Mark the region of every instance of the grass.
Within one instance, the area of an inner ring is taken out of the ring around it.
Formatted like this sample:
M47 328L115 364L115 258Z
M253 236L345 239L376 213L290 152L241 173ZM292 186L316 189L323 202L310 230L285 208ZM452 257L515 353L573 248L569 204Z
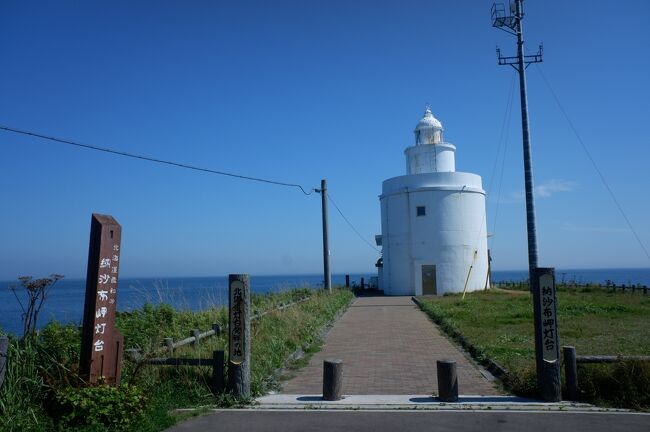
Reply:
M420 297L423 309L437 322L446 333L467 343L472 354L480 361L491 360L508 370L505 382L518 394L530 396L535 392L533 312L531 295L525 291L490 290L486 292L469 293L464 301L459 294L436 298ZM573 289L561 287L558 291L558 319L561 345L574 345L578 355L650 355L650 296L612 293L596 288ZM649 364L633 363L597 366L593 365L580 365L579 370L579 382L582 399L596 403L642 409L650 408L650 369Z
M8 348L5 381L0 392L0 430L36 430L47 431L52 427L52 421L47 417L39 399L44 384L42 376L39 374L38 355L37 349L32 343L28 342L24 344L11 343Z
M38 338L32 341L11 340L6 381L0 392L0 430L33 430L37 431L66 430L57 420L55 399L63 394L70 400L76 400L79 383L77 378L79 358L80 334L76 327L52 322L42 330ZM289 303L311 294L310 299L280 311L274 310L252 323L251 388L253 396L262 395L265 391L278 387L276 371L291 365L286 359L298 349L309 351L319 347L318 332L352 301L354 295L348 290L333 290L332 294L304 289L274 294L251 296L252 311L268 311L282 303ZM124 359L122 382L146 395L146 404L136 428L112 429L117 430L159 431L171 426L182 417L170 415L170 411L176 408L211 406L234 406L249 403L245 400L236 400L227 393L213 395L208 388L211 371L209 367L150 366ZM125 338L125 347L138 347L144 355L149 357L166 355L160 348L165 337L177 339L187 337L193 327L205 332L214 323L227 324L227 310L223 307L211 308L200 312L178 311L166 305L148 306L136 311L118 314L117 325ZM174 357L210 358L214 349L222 349L227 353L227 336L203 339L198 350L187 346L175 350ZM111 430L89 424L77 430Z

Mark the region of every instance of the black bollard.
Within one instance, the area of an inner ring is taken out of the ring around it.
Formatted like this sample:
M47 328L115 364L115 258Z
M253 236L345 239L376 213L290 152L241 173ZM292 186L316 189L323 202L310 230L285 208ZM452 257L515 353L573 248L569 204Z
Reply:
M327 401L335 401L341 399L342 385L342 371L343 367L342 360L338 359L330 359L324 360L323 379L323 399Z
M456 369L456 362L449 360L438 360L437 363L438 394L438 399L444 402L458 402L458 383Z

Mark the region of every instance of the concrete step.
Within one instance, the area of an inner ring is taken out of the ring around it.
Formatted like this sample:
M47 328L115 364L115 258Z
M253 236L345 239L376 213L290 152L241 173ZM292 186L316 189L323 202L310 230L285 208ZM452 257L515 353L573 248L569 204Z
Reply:
M627 412L627 410L600 408L589 404L564 401L555 403L547 403L536 400L512 396L496 396L460 395L458 403L442 402L430 395L345 395L343 399L336 401L324 401L321 395L272 394L257 398L251 409L307 410L312 409L343 410L501 410L524 411L561 411L584 412L598 411L619 412Z

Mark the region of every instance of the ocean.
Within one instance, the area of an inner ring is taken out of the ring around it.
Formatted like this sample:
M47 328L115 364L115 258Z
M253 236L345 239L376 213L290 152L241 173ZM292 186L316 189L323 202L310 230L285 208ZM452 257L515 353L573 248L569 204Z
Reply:
M120 278L117 295L118 311L127 311L140 308L146 303L156 304L167 303L178 309L199 310L208 308L215 305L223 305L228 303L228 289L227 276L211 277ZM39 328L53 319L66 323L80 324L83 316L85 285L85 279L64 279L56 283L50 292L38 319ZM320 288L323 283L323 275L251 276L251 293L278 292L301 287ZM18 281L0 281L0 328L6 332L16 334L22 334L21 308L13 293L9 288L13 283L18 286L16 293L22 294ZM351 282L360 283L360 278L364 276L366 283L373 274L350 274ZM345 274L332 275L332 284L345 284Z
M124 278L119 280L118 297L118 310L127 311L140 308L146 303L168 303L179 309L200 310L215 305L222 305L228 302L226 276L211 277L153 278ZM53 319L66 323L70 322L78 325L82 321L85 284L85 279L63 279L52 289L39 316L39 328ZM606 284L607 279L617 284L633 284L650 285L650 269L557 269L556 274L556 282L594 283ZM316 275L251 276L251 289L253 293L276 292L306 286L315 289L322 287L322 274ZM20 334L22 327L21 317L22 309L8 286L19 281L0 281L0 329L9 333ZM497 282L526 280L528 275L526 270L518 271L493 271L493 281ZM361 276L367 281L374 274L350 274L351 281L359 284ZM333 284L345 284L345 274L333 274L332 278ZM22 294L19 286L16 293Z

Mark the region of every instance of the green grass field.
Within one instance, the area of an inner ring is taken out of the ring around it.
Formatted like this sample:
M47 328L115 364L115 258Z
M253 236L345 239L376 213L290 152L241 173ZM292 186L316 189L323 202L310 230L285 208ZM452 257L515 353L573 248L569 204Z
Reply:
M460 295L438 297L420 297L425 311L450 335L463 337L473 348L474 354L479 360L490 359L508 370L507 384L517 393L529 395L534 393L534 354L533 312L531 295L526 291L491 290L467 294L465 301ZM561 287L558 291L558 319L561 345L574 345L578 355L650 355L650 295L613 293L597 288L577 289ZM646 363L602 366L580 365L579 377L583 399L601 403L642 408L650 406L650 368ZM624 389L628 379L635 385L630 389Z

